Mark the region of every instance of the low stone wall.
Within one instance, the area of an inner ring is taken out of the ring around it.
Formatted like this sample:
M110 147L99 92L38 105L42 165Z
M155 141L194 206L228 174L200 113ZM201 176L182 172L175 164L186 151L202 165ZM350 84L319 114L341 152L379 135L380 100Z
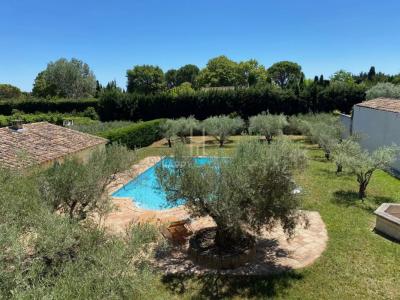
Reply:
M248 262L254 260L256 253L256 249L255 244L253 247L241 254L231 255L212 255L205 253L201 253L197 252L194 248L189 247L188 252L189 257L196 263L204 267L214 269L234 269L244 265Z

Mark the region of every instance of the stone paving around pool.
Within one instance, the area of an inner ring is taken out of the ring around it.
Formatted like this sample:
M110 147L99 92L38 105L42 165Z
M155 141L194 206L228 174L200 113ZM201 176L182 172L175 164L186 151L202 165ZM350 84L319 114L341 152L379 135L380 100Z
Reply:
M254 261L234 270L224 270L219 272L234 275L264 275L280 271L306 267L314 262L326 248L328 237L324 222L318 212L304 211L309 221L309 227L298 226L293 238L288 240L282 229L278 227L271 232L263 232L258 238L256 257ZM104 224L109 231L117 234L124 233L129 224L147 222L159 225L163 223L189 218L188 212L182 207L160 210L146 210L136 207L130 198L113 198L115 210L105 217ZM194 274L215 273L215 270L206 269L193 264L186 254L187 245L178 248L174 248L168 253L153 263L165 273L187 273ZM126 172L118 174L107 191L111 194L138 175L162 159L160 157L146 157ZM191 227L195 232L202 228L215 226L212 219L205 217L192 220Z

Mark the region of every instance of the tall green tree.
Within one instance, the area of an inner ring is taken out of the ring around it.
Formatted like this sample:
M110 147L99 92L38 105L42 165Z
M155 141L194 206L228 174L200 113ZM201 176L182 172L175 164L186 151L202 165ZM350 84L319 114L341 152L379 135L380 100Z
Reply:
M296 86L298 86L302 75L301 66L296 63L288 61L282 61L274 64L268 69L268 74L272 81L276 84L282 88L286 88Z
M367 77L369 81L373 81L375 79L376 73L374 65L373 67L372 65L368 73Z
M240 74L240 76L247 86L254 86L258 84L259 85L267 82L268 74L264 66L259 64L256 60L252 59L251 60L240 62L238 67Z
M165 86L164 74L161 68L157 66L147 65L138 65L132 69L127 71L127 91L130 93L151 94L159 92L164 90Z
M73 58L69 60L62 58L54 62L50 62L45 70L39 73L35 80L33 91L33 95L42 97L53 96L73 98L79 98L93 96L96 94L96 79L93 73L87 64L77 59Z
M336 72L330 77L331 82L332 81L335 82L343 82L348 84L352 84L356 82L355 81L352 73L348 72L344 70L340 70Z
M168 89L170 89L176 87L178 85L177 80L177 70L173 69L169 69L165 74L165 82Z
M197 77L200 71L198 67L195 65L191 64L187 64L178 69L176 75L177 85L180 85L185 82L188 82L194 85Z
M238 86L244 84L244 78L240 76L239 67L237 63L222 55L222 56L217 57L209 60L205 68L201 70L197 78L197 85L201 87L215 87L234 86Z
M4 99L17 98L21 96L21 91L19 88L9 84L0 84L0 99Z

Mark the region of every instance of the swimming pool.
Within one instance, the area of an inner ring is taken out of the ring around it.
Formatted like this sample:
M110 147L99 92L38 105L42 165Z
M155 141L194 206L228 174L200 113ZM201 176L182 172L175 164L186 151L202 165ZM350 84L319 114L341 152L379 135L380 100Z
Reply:
M130 198L135 202L136 206L144 209L153 210L167 209L173 207L172 205L168 203L165 192L159 184L157 178L155 170L158 165L163 164L167 166L173 164L173 159L169 157L166 157L139 175L128 183L112 194L113 197ZM210 163L215 157L196 157L194 159L196 164L203 165Z

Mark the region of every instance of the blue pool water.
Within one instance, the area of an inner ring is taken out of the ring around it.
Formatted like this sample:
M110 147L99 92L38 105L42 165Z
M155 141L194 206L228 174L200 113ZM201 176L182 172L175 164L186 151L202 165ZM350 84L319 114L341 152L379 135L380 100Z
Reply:
M119 197L130 198L135 201L135 204L139 207L144 209L155 210L170 208L172 207L167 201L165 191L161 187L158 182L155 170L158 165L163 164L168 166L173 162L171 158L165 158L142 173L111 195L114 197ZM215 158L209 157L196 157L194 159L197 165L202 165L210 163Z

